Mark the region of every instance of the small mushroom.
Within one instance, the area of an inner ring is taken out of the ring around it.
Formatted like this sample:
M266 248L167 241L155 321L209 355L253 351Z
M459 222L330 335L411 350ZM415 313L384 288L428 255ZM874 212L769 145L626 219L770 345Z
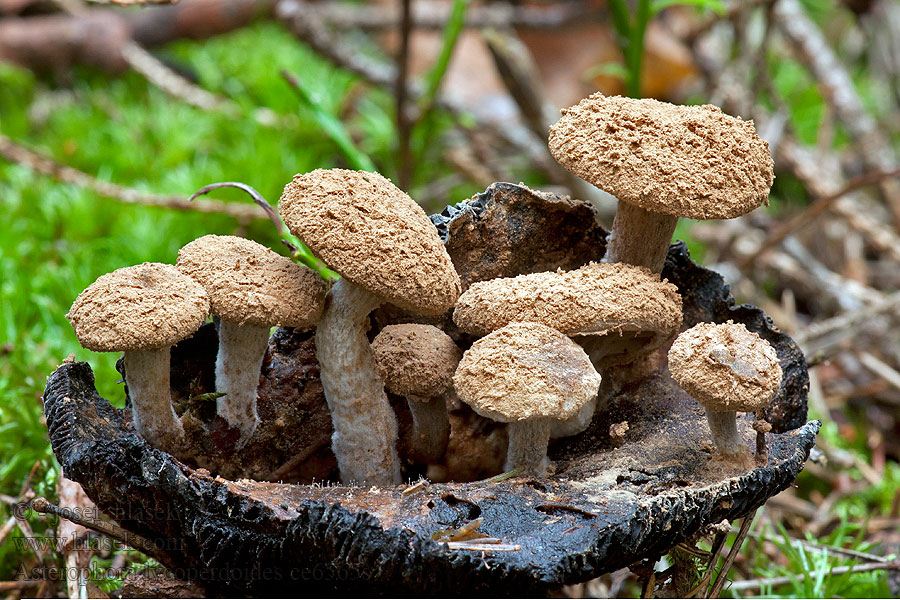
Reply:
M729 116L713 105L679 106L651 99L634 99L597 93L562 111L562 118L550 128L549 147L556 160L569 171L618 198L618 210L609 236L605 261L645 266L655 273L661 272L678 217L698 219L725 219L740 216L766 202L773 179L773 162L766 142L758 137L752 122Z
M681 333L676 339L668 353L669 368L674 381L705 407L713 440L720 453L728 459L736 459L746 452L736 429L736 411L749 412L762 410L778 391L783 376L775 349L757 334L749 331L744 325L729 321L723 324L701 323Z
M444 394L452 385L452 377L463 353L448 335L436 327L425 324L401 324L385 326L372 342L375 358L385 382L385 388L391 393L406 397L413 419L413 441L410 458L425 465L439 462L445 453L449 440L450 427Z
M235 447L240 448L250 439L259 421L256 408L256 398L261 368L272 326L308 327L314 324L322 314L327 285L315 272L251 240L233 236L207 235L187 244L179 251L177 265L178 269L202 285L210 297L212 313L219 317L219 348L216 361L216 389L226 395L217 399L217 413L242 433Z
M525 474L544 476L550 464L546 453L553 421L571 418L586 403L597 395L601 380L584 351L564 334L542 324L519 322L510 324L476 341L463 355L453 379L457 395L476 412L495 421L508 422L509 444L505 469L521 468Z
M608 432L609 432L610 444L616 448L620 447L624 442L625 436L630 427L627 420L610 425Z
M156 263L144 263L136 266L122 268L101 276L77 297L67 315L82 346L97 352L123 351L127 386L131 402L134 425L138 433L154 447L176 453L184 452L184 433L181 422L172 408L170 389L170 347L194 333L206 319L210 305L207 294L201 286L171 265Z
M316 334L316 347L321 369L321 378L335 429L332 443L343 481L371 485L392 485L402 482L396 449L397 425L366 334L369 327L368 313L386 302L421 315L437 315L451 308L460 294L460 280L433 224L417 203L380 174L333 169L297 175L286 186L280 201L280 214L291 231L309 246L312 252L343 277L333 286Z
M583 432L590 426L597 410L598 400L598 396L596 396L583 405L575 415L564 420L554 421L551 426L550 439L558 439L573 436Z

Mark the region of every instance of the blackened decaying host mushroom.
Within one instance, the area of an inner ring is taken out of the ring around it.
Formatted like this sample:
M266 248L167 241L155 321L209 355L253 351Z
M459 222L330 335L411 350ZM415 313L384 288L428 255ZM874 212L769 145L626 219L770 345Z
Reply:
M508 423L509 445L505 470L521 468L526 475L545 476L550 463L546 453L553 421L566 419L576 415L581 407L597 395L601 380L584 351L568 337L552 328L537 323L517 322L503 327L476 341L463 355L453 379L459 398L479 414L496 421Z
M758 137L752 122L729 116L714 106L678 106L655 100L609 97L597 93L562 111L562 118L550 128L549 147L556 160L569 171L615 196L619 200L617 213L609 236L605 261L647 266L652 272L660 272L679 216L697 219L725 219L740 216L766 202L773 179L773 162L766 142Z
M194 333L206 319L210 305L208 296L201 286L171 265L156 263L145 263L120 269L100 277L78 296L67 315L82 346L90 350L101 352L123 351L127 383L132 406L134 425L139 434L153 446L179 455L183 453L184 434L182 425L171 404L170 387L170 347Z
M322 314L327 285L314 271L296 263L251 240L233 236L206 235L188 244L179 251L177 268L203 285L210 297L212 313L220 318L218 351L216 363L216 389L226 395L217 399L217 413L242 433L236 445L239 449L250 439L259 421L256 408L256 397L261 367L272 326L309 327L316 323Z
M431 325L411 323L385 326L374 339L371 346L388 392L406 397L413 420L411 459L424 464L438 463L444 455L449 441L450 427L445 397L445 393L452 385L452 378L463 352L445 332Z
M321 368L321 378L335 429L332 444L344 482L371 485L393 485L401 482L396 448L397 422L386 395L366 334L369 312L386 302L421 315L436 315L444 312L454 305L460 293L460 280L434 226L418 204L380 174L332 169L297 175L286 186L278 208L289 229L309 246L312 252L343 277L334 285L316 334L316 349Z
M674 380L689 394L704 406L715 445L726 458L737 458L746 451L736 428L736 412L754 412L765 408L780 386L782 373L774 347L741 324L729 321L723 324L701 323L683 332L677 337L668 354L670 371Z

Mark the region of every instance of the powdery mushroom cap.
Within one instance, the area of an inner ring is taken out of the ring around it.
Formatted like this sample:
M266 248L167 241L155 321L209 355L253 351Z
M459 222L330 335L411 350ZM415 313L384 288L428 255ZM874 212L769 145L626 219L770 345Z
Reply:
M748 331L744 325L729 321L723 324L701 323L683 332L677 337L668 354L669 368L673 378L685 391L706 407L715 411L755 411L765 407L777 391L782 380L782 371L774 348L755 333Z
M221 318L241 325L248 324L260 327L274 326L303 327L310 326L318 320L323 311L327 286L320 276L310 269L298 264L251 240L233 236L206 235L186 245L178 252L177 268L200 283L208 291L213 313Z
M397 306L421 314L439 314L451 308L460 294L460 280L434 226L418 204L378 173L337 169L325 170L319 169L293 178L286 186L279 205L282 217L292 232L303 240L319 258L351 282L370 291Z
M194 333L209 315L210 303L206 292L201 285L171 265L158 263L144 263L139 265L118 269L100 277L78 296L66 316L69 320L82 346L92 351L107 352L158 349L173 345Z
M601 380L583 349L563 334L543 324L520 322L510 324L476 341L463 355L453 379L457 395L478 413L495 421L508 422L540 417L566 419L576 414L581 406L597 394Z
M680 328L682 316L681 298L675 286L647 269L622 263L591 263L576 270L534 273L510 278L501 278L474 283L460 297L454 310L454 321L462 330L475 335L484 335L514 321L526 321L544 324L568 335L595 335L612 331L633 330L675 333Z
M562 111L562 118L550 128L549 147L556 160L569 171L626 202L650 211L697 219L733 218L751 211L766 201L774 179L773 163L767 143L757 136L753 122L726 115L717 106L679 106L651 99L634 99L597 93Z
M463 352L443 330L424 324L387 325L373 340L372 347L377 363L385 381L385 387L392 393L404 396L418 396L429 398L440 396L452 385L452 378Z

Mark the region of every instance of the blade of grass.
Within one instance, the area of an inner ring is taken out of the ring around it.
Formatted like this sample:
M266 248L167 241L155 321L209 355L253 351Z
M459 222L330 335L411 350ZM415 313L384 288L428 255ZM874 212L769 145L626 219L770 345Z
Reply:
M448 20L443 32L442 48L437 58L425 78L425 89L418 102L420 117L414 127L414 135L416 142L415 149L417 156L417 162L421 163L425 149L430 146L436 125L436 121L433 113L438 94L444 77L446 73L460 34L465 26L465 17L468 6L469 0L454 0Z
M781 576L732 582L729 587L730 592L734 592L758 590L766 587L770 589L778 586L796 584L798 575L785 575ZM853 573L862 573L874 571L895 571L900 570L900 561L891 561L889 562L882 562L847 565L834 567L827 572L831 577ZM810 594L799 594L811 597ZM802 574L808 577L807 573Z
M470 0L454 0L448 20L444 29L441 50L434 64L425 78L425 90L419 101L419 105L422 111L423 117L432 109L442 82L447 70L459 37L465 25L465 17Z
M266 199L252 186L239 182L221 182L207 185L198 190L188 198L189 202L201 195L205 195L214 190L229 187L239 189L248 194L258 206L264 210L272 223L273 223L282 242L290 250L291 258L300 262L317 272L323 279L334 281L339 278L339 274L331 270L319 259L313 253L304 243L292 235L284 224L279 215Z
M722 14L725 8L721 0L652 0L638 0L633 14L625 0L609 0L608 7L616 34L616 42L623 56L626 69L625 85L627 95L634 98L641 98L641 77L646 29L651 19L663 9L676 5L688 5L703 10L710 10Z
M408 189L410 184L415 166L411 149L411 137L414 121L409 112L408 99L409 95L408 80L410 65L410 44L413 31L412 0L401 0L401 17L399 25L400 42L396 60L396 75L394 83L395 117L397 145L397 184L402 189Z
M621 38L620 43L620 47L624 47L624 45L630 37L629 33L631 28L630 15L629 9L626 5L625 0L609 0L608 6L612 19L612 23L617 35Z
M720 0L653 0L651 4L651 16L654 16L663 10L672 6L693 6L699 10L707 10L712 11L719 15L724 15L727 11L725 4Z
M322 106L301 83L298 78L286 70L282 70L281 75L296 93L303 104L310 112L313 118L327 136L337 145L341 152L352 168L363 171L376 172L376 167L369 157L355 146L350 135L341 121L324 110Z
M628 47L628 69L627 94L635 99L641 97L641 74L644 49L644 40L646 29L651 17L650 0L639 0L630 32Z
M640 97L640 74L643 51L643 40L647 24L651 17L650 0L639 0L633 15L625 0L610 0L608 5L612 19L613 26L616 32L616 42L623 56L626 69L625 85L627 94L632 97Z

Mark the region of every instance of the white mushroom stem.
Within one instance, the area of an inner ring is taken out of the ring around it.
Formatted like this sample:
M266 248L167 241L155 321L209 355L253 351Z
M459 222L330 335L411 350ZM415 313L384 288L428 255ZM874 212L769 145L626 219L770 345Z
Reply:
M433 464L439 462L443 457L449 443L450 425L445 401L443 397L429 398L411 395L406 398L413 420L413 429L411 453L411 458L415 461L424 464Z
M235 447L240 448L249 440L256 428L259 421L257 413L257 393L262 363L268 343L270 328L221 320L219 324L219 347L216 362L216 390L226 395L217 399L217 413L227 421L230 426L238 429L242 433Z
M678 219L677 216L654 212L620 201L612 228L607 239L607 249L603 261L608 262L620 262L649 268L653 273L661 273Z
M716 446L722 454L728 457L733 457L741 454L742 441L737 431L736 424L736 411L726 411L718 412L706 407L706 413L713 440Z
M383 303L380 298L342 278L331 289L329 301L316 330L316 347L321 379L332 418L334 429L332 444L343 482L364 485L395 485L402 482L396 448L397 422L384 390L384 383L376 366L375 358L366 335L369 313Z
M521 468L523 474L541 477L545 476L550 465L547 453L553 419L545 417L537 417L535 418L509 422L507 431L509 440L506 462L504 468L505 472L517 468Z
M171 453L176 453L182 450L184 439L183 427L172 406L170 388L170 347L166 347L159 349L125 351L124 356L126 382L132 407L133 421L137 432L153 446Z
M576 435L586 430L592 421L598 401L598 396L594 396L593 398L583 405L575 415L565 420L554 420L551 425L550 438L555 439Z

